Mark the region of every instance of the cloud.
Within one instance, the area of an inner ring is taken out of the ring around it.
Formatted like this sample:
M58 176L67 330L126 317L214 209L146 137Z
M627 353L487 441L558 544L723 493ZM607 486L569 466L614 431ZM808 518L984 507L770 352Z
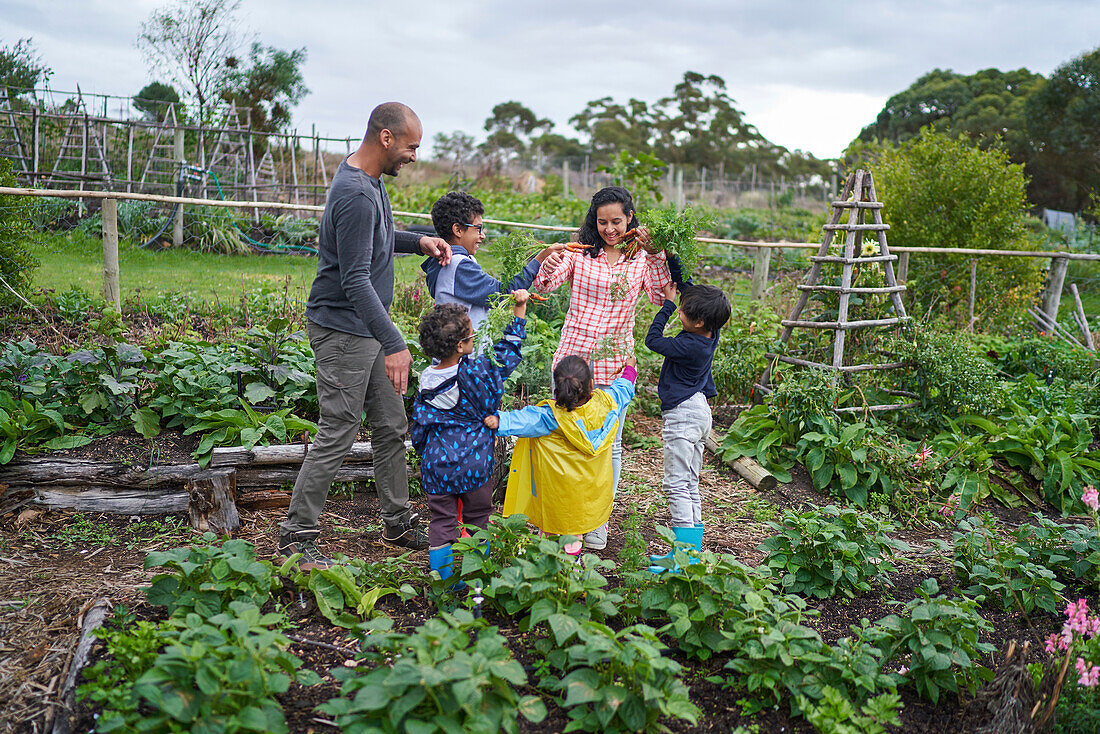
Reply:
M1056 0L1042 4L1020 0L927 1L886 0L851 8L806 0L683 0L675 4L650 0L611 6L573 0L451 2L420 0L381 4L342 0L304 4L287 0L243 0L240 19L265 44L288 49L306 47L305 81L311 92L295 112L295 124L305 133L314 125L322 135L359 139L373 105L394 98L411 104L424 121L426 139L458 129L478 136L495 103L515 99L556 122L558 133L574 134L566 121L596 98L657 100L670 94L686 70L721 76L750 123L775 142L824 156L836 155L875 115L888 98L934 67L969 73L985 68L1027 68L1047 75L1058 65L1095 46L1100 35L1100 4L1087 0ZM53 87L131 96L151 79L134 44L142 21L162 2L5 0L0 26L0 45L30 35L54 71Z

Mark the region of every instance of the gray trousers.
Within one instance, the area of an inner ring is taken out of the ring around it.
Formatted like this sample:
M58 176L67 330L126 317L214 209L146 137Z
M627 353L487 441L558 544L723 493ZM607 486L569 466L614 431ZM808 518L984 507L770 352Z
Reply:
M704 439L712 428L712 417L710 407L702 393L696 393L672 410L663 412L664 470L663 484L668 499L673 527L689 527L702 523L702 511L699 487L699 477L703 459Z
M317 391L320 416L318 433L310 446L295 483L287 518L280 526L284 532L293 532L315 529L334 477L355 439L365 410L370 427L376 485L383 522L397 524L408 519L411 514L408 492L408 478L404 443L408 427L403 400L396 392L385 371L384 354L378 340L337 331L308 322L307 331L315 356L317 371Z

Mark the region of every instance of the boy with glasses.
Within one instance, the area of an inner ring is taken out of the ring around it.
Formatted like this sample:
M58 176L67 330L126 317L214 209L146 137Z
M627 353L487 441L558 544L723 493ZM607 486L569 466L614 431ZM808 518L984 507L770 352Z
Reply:
M466 307L475 332L488 313L490 296L530 287L544 262L550 273L556 268L562 257L561 253L565 248L564 244L549 245L537 254L509 284L505 285L484 271L474 257L485 238L482 220L484 212L483 204L476 198L464 192L456 191L442 196L433 206L431 213L433 225L439 236L451 245L451 261L444 266L436 259L428 259L421 265L425 273L429 292L437 304L456 303Z
M492 510L494 435L483 423L483 419L499 410L505 380L520 363L520 347L526 336L526 309L529 293L519 288L512 293L514 320L505 330L503 338L493 346L495 360L486 355L474 358L475 328L464 307L456 303L436 304L422 319L419 326L420 344L424 354L436 361L421 374L418 392L413 402L411 436L414 447L421 459L421 480L428 500L430 519L428 532L430 569L438 571L443 579L453 574L451 545L459 536L461 522L485 528Z

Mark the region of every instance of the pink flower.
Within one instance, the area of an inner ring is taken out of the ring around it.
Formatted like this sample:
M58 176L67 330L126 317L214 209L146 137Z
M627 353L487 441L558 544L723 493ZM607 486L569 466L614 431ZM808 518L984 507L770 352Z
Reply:
M1076 661L1075 667L1079 674L1078 684L1090 688L1096 687L1100 681L1100 666L1093 665L1089 663L1079 656Z
M1050 654L1055 653L1059 646L1060 640L1058 636L1052 633L1045 641L1045 651Z
M1100 491L1091 485L1087 485L1084 489L1082 500L1085 505L1095 512L1100 508Z
M906 666L902 666L897 670L898 674L903 675L904 675L909 672L909 668Z
M951 517L958 508L959 504L958 498L954 495L948 497L944 506L940 508L939 513L945 517Z
M915 453L915 465L919 467L924 465L924 464L934 453L932 447L925 447Z

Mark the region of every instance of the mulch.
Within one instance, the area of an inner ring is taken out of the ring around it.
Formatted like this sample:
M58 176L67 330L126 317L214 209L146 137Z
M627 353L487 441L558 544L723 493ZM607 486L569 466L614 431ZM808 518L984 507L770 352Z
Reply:
M77 521L76 513L24 507L0 516L0 701L0 731L46 732L79 631L81 611L99 596L138 611L140 617L161 614L146 604L141 591L155 572L141 567L147 552L187 543L186 533L164 539L148 528L148 519L94 514L86 517L109 536L109 542L64 543L65 531ZM812 487L803 471L773 492L761 494L709 455L700 480L707 526L704 549L733 555L748 565L758 564L763 556L756 546L773 531L752 515L765 502L781 508L828 503ZM925 578L937 577L945 591L956 584L950 565L925 556L931 537L950 539L950 529L902 529L896 535L913 546L912 561L891 577L893 583L851 600L837 598L809 603L821 613L807 620L830 642L851 634L851 626L895 612L895 601L907 601ZM339 692L328 670L344 663L345 654L309 642L346 648L345 632L315 615L301 618L296 629L292 652L324 676L324 684L308 689L295 686L281 698L292 732L335 731L313 707ZM670 654L685 666L693 702L704 711L697 727L671 722L672 731L727 731L739 725L756 725L761 732L812 732L805 719L791 717L785 707L744 717L738 702L740 694L704 680L709 675L721 673L725 660L720 656L699 664L672 650ZM658 445L624 451L623 479L610 525L620 529L630 514L638 513L651 554L666 550L653 526L670 521L661 489L662 448ZM371 560L398 553L380 542L381 528L376 497L371 492L331 496L321 521L325 549ZM948 696L934 706L903 687L902 726L892 731L932 734L975 731L983 714L966 700ZM155 452L160 463L188 461L194 440L167 433L150 442L133 433L104 438L65 455L142 462ZM985 640L1003 648L1009 639L1039 641L1062 625L1059 617L1038 613L1029 617L986 609L982 613L996 628ZM284 509L242 512L239 536L255 544L258 556L272 554ZM432 603L424 595L403 603L391 596L378 604L402 628L414 628L435 612ZM520 663L533 664L531 652L511 619L497 619ZM523 732L561 731L568 722L561 710L552 706L549 719L538 726L523 723ZM634 415L635 429L642 436L660 436L659 419ZM622 533L612 532L601 558L618 559L623 550ZM83 707L76 732L92 726L91 711ZM1001 510L1006 521L1027 521L1026 512ZM425 518L428 514L423 498L414 498L414 504ZM411 553L413 560L427 566L427 552ZM1041 644L1032 644L1037 660Z

